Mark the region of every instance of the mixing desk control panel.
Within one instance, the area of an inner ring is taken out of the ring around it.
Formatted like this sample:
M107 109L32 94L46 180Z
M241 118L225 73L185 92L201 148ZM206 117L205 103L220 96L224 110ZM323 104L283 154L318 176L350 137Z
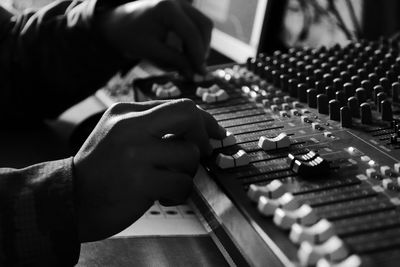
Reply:
M180 93L179 97L188 97L210 113L229 132L224 140L210 140L214 150L213 156L203 162L202 177L196 177L195 183L198 196L194 198L218 240L238 265L263 266L344 266L348 267L369 266L398 266L400 261L400 86L399 80L400 66L399 48L397 42L382 40L376 42L364 41L329 48L309 49L293 48L286 52L276 51L273 55L250 58L245 65L229 65L213 69L205 79L190 83L174 76L163 76L137 81L134 85L146 98L158 98L154 89L166 84Z

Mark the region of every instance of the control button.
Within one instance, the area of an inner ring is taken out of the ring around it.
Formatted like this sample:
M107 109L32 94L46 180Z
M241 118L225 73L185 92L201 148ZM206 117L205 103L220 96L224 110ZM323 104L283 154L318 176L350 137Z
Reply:
M376 169L372 168L368 168L366 171L366 175L370 178L372 178L377 175L378 175L378 171L377 173Z
M357 255L352 255L341 261L335 261L333 262L328 260L324 258L320 259L317 263L316 267L360 267L362 264L361 258Z
M235 144L236 144L236 139L234 135L231 132L227 131L226 133L226 137L220 140L216 139L214 139L210 138L210 144L213 149L221 148L224 147L231 146Z
M361 156L361 161L366 162L368 162L372 159L368 156L364 155L365 156Z
M382 115L382 120L385 121L392 121L393 119L392 105L390 101L388 100L384 100L380 102L380 104Z
M332 136L332 132L326 131L328 132L324 132L324 136L327 138L333 137Z
M310 108L317 108L317 90L312 88L313 89L308 89L307 92L307 102Z
M258 202L258 210L262 215L267 216L272 216L278 208L281 208L285 210L294 210L298 208L299 208L300 204L298 202L291 193L285 193L280 197L276 199L271 199L264 196L260 196Z
M339 101L337 100L330 100L329 103L329 111L330 119L332 120L339 121L340 119L340 109L341 105Z
M328 99L327 95L323 94L319 94L317 97L317 108L319 113L324 114L329 114L328 103Z
M380 169L381 174L384 175L388 175L386 176L390 175L391 171L391 168L390 167L385 165L386 166L381 166Z
M356 91L355 95L358 101L358 103L364 103L367 99L366 90L363 88L358 88Z
M334 86L326 86L325 89L325 93L327 96L329 100L334 99L335 97L335 91L333 87Z
M389 178L386 178L382 180L382 184L383 188L388 189L389 189L395 184L393 180Z
M297 91L297 95L299 99L299 101L303 103L307 103L307 85L303 83L302 83L298 85Z
M398 82L394 82L392 85L392 89L391 94L392 92L392 98L393 102L398 102L399 100L400 83Z
M280 110L278 106L279 105L271 105L270 108L273 112L276 112Z
M323 129L323 128L319 122L314 122L310 125L312 125L312 129L317 130L319 130Z
M281 208L276 208L274 215L273 220L275 224L282 229L290 229L295 222L301 225L305 225L305 226L314 224L318 219L318 217L314 210L307 204L303 204L300 208L293 210L289 210Z
M378 112L382 112L382 107L381 102L387 98L387 97L386 93L382 92L381 92L377 94L376 99L377 97L376 102L378 110Z
M289 103L283 103L282 105L282 109L285 110L290 110L291 107Z
M291 115L294 116L299 116L302 114L296 109L291 109L290 112Z
M301 108L304 106L298 101L293 101L292 105L293 105L294 108Z
M152 89L152 90L155 94L157 98L172 98L177 97L181 95L181 92L178 87L171 82L169 82L163 85L155 84L153 84Z
M371 124L372 122L372 114L370 105L367 103L363 103L360 105L360 109L361 123L364 124Z
M352 121L351 112L349 108L350 107L344 106L340 108L340 116L341 126L344 127L348 128L352 126Z
M296 173L306 178L316 178L320 177L321 178L329 174L330 171L329 166L329 162L324 159L314 152L311 151L301 156L295 156L289 152L288 156L291 169Z
M270 183L266 185L260 186L253 184L251 184L247 193L249 198L254 202L258 202L260 196L262 196L266 197L270 199L275 199L281 197L287 190L286 186L281 182L279 180L275 180Z
M347 103L349 108L351 112L351 116L357 118L361 117L360 116L360 109L358 99L355 97L349 97ZM361 90L363 90L362 88Z
M335 235L334 227L332 223L325 219L322 219L315 224L311 226L303 226L297 223L293 224L291 229L290 236L291 241L297 244L304 242L302 241L307 241L312 244L316 244L323 243L331 237Z
M344 243L340 238L336 236L332 236L332 237L322 244L318 245L314 245L308 242L303 242L300 246L298 251L298 255L300 262L302 266L314 266L320 259L325 258L330 261L336 262L345 259L348 255L348 251Z
M394 170L396 173L400 173L400 163L395 163L394 166Z
M287 135L286 133L280 133L279 135L273 138L268 138L264 136L261 136L259 139L258 146L264 150L266 151L271 150L286 148L290 146L290 139Z
M232 155L227 155L220 153L218 155L216 159L216 164L222 169L224 169L236 167L248 165L250 161L248 154L243 150L239 150L236 154Z
M207 92L203 94L202 98L203 102L208 103L212 103L224 101L229 99L229 95L227 94L225 90L221 89L215 93Z
M343 88L346 98L350 98L350 97L354 96L355 92L353 85L354 84L349 83L345 83L343 87Z
M214 84L208 88L200 87L199 86L196 90L196 96L202 98L205 93L214 93L219 92L217 91L221 89L218 85ZM250 91L250 88L246 87L249 91Z

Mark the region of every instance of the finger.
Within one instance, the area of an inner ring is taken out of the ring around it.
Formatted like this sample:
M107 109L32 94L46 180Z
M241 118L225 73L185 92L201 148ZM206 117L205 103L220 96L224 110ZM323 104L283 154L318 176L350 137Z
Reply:
M171 67L175 68L187 78L191 78L195 72L191 64L187 59L184 54L180 52L172 47L167 46L160 42L155 41L149 44L149 50L153 52L148 57L149 60L157 63L164 66Z
M160 105L168 102L172 100L153 100L155 101L135 102L123 102L114 104L108 109L108 113L117 114L124 114L128 112L139 112L147 110L159 105Z
M184 47L184 51L194 69L198 72L203 73L205 72L204 66L204 62L206 51L203 45L202 38L200 32L197 27L183 10L180 4L176 3L172 1L163 1L164 5L168 5L165 10L167 10L170 12L162 12L163 23L167 26L167 28L176 33L182 40Z
M173 101L155 107L147 112L149 112L149 120L153 122L149 126L149 130L153 136L160 138L168 134L172 134L187 141L194 143L199 149L202 155L209 155L212 150L208 140L209 138L205 126L204 121L199 111L193 101L186 99L181 99Z
M184 1L181 5L190 18L191 18L201 34L201 36L203 41L203 45L205 49L205 59L209 53L211 39L212 33L213 23L210 19L197 9L192 6L186 2Z
M179 140L174 138L169 138L165 139L159 140L146 150L144 157L150 158L152 163L153 161L154 166L161 168L179 172L182 172L192 176L196 173L199 165L200 156L200 152L196 145L187 141L183 140Z
M204 121L205 127L209 137L217 139L222 139L227 136L226 135L226 129L221 126L218 123L212 115L198 106L197 107Z
M153 181L156 185L153 189L150 197L155 200L161 200L164 202L174 203L179 204L184 202L190 194L193 186L193 181L192 177L184 173L175 172L166 170L153 170L152 176Z

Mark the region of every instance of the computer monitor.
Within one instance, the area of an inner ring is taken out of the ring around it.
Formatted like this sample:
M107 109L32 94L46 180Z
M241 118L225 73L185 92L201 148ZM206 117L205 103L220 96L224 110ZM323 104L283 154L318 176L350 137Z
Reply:
M193 3L197 8L213 20L215 26L212 34L211 47L222 54L237 62L243 63L249 57L254 57L259 50L268 2L271 0L194 0Z

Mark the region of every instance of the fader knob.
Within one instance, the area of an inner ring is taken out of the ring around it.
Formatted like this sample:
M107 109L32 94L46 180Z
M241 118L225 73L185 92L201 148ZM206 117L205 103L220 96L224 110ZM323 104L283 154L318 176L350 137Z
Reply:
M358 103L364 103L367 99L366 94L366 90L363 88L358 88L355 93L355 95L358 101Z
M329 114L328 102L328 98L327 95L323 94L319 94L317 97L317 108L319 113L324 114Z
M377 99L378 101L377 96L378 94L382 92L383 92L383 87L379 85L375 85L377 86L374 86L373 91L373 100L374 100L376 105L378 104Z
M333 86L326 86L325 89L325 93L327 96L329 100L334 99L335 97L335 92Z
M317 90L312 88L307 90L307 101L310 108L316 108L317 106Z
M370 81L366 80L365 80L361 82L361 87L365 89L366 93L367 99L371 97L372 91L372 85Z
M299 99L300 102L306 103L307 101L307 87L305 83L302 83L298 85L297 91L297 95Z
M344 127L348 128L352 126L352 121L351 112L349 108L350 107L345 106L340 108L340 116L341 126Z
M382 92L381 92L377 94L376 99L378 110L380 112L382 112L382 108L380 107L382 107L381 102L386 99L387 95L386 97L386 93Z
M398 82L394 82L392 85L392 98L393 102L398 102L399 100L400 83Z
M351 116L356 118L360 117L359 103L357 98L355 97L351 97L349 98L348 99L348 103L347 103L351 113Z
M364 124L371 124L372 122L372 117L371 108L369 104L367 103L363 103L360 105L360 109L361 123Z
M347 99L344 92L342 91L337 91L335 94L336 101L337 100L340 104L340 106L345 106L347 103L346 99L347 101Z
M343 87L345 95L348 98L354 96L355 93L353 85L350 83L345 83Z
M330 100L329 103L329 111L330 119L333 120L339 121L340 119L340 109L341 105L339 101L337 100Z
M392 121L393 119L392 109L392 105L390 101L388 100L384 100L380 102L381 109L382 115L382 120L385 121Z

